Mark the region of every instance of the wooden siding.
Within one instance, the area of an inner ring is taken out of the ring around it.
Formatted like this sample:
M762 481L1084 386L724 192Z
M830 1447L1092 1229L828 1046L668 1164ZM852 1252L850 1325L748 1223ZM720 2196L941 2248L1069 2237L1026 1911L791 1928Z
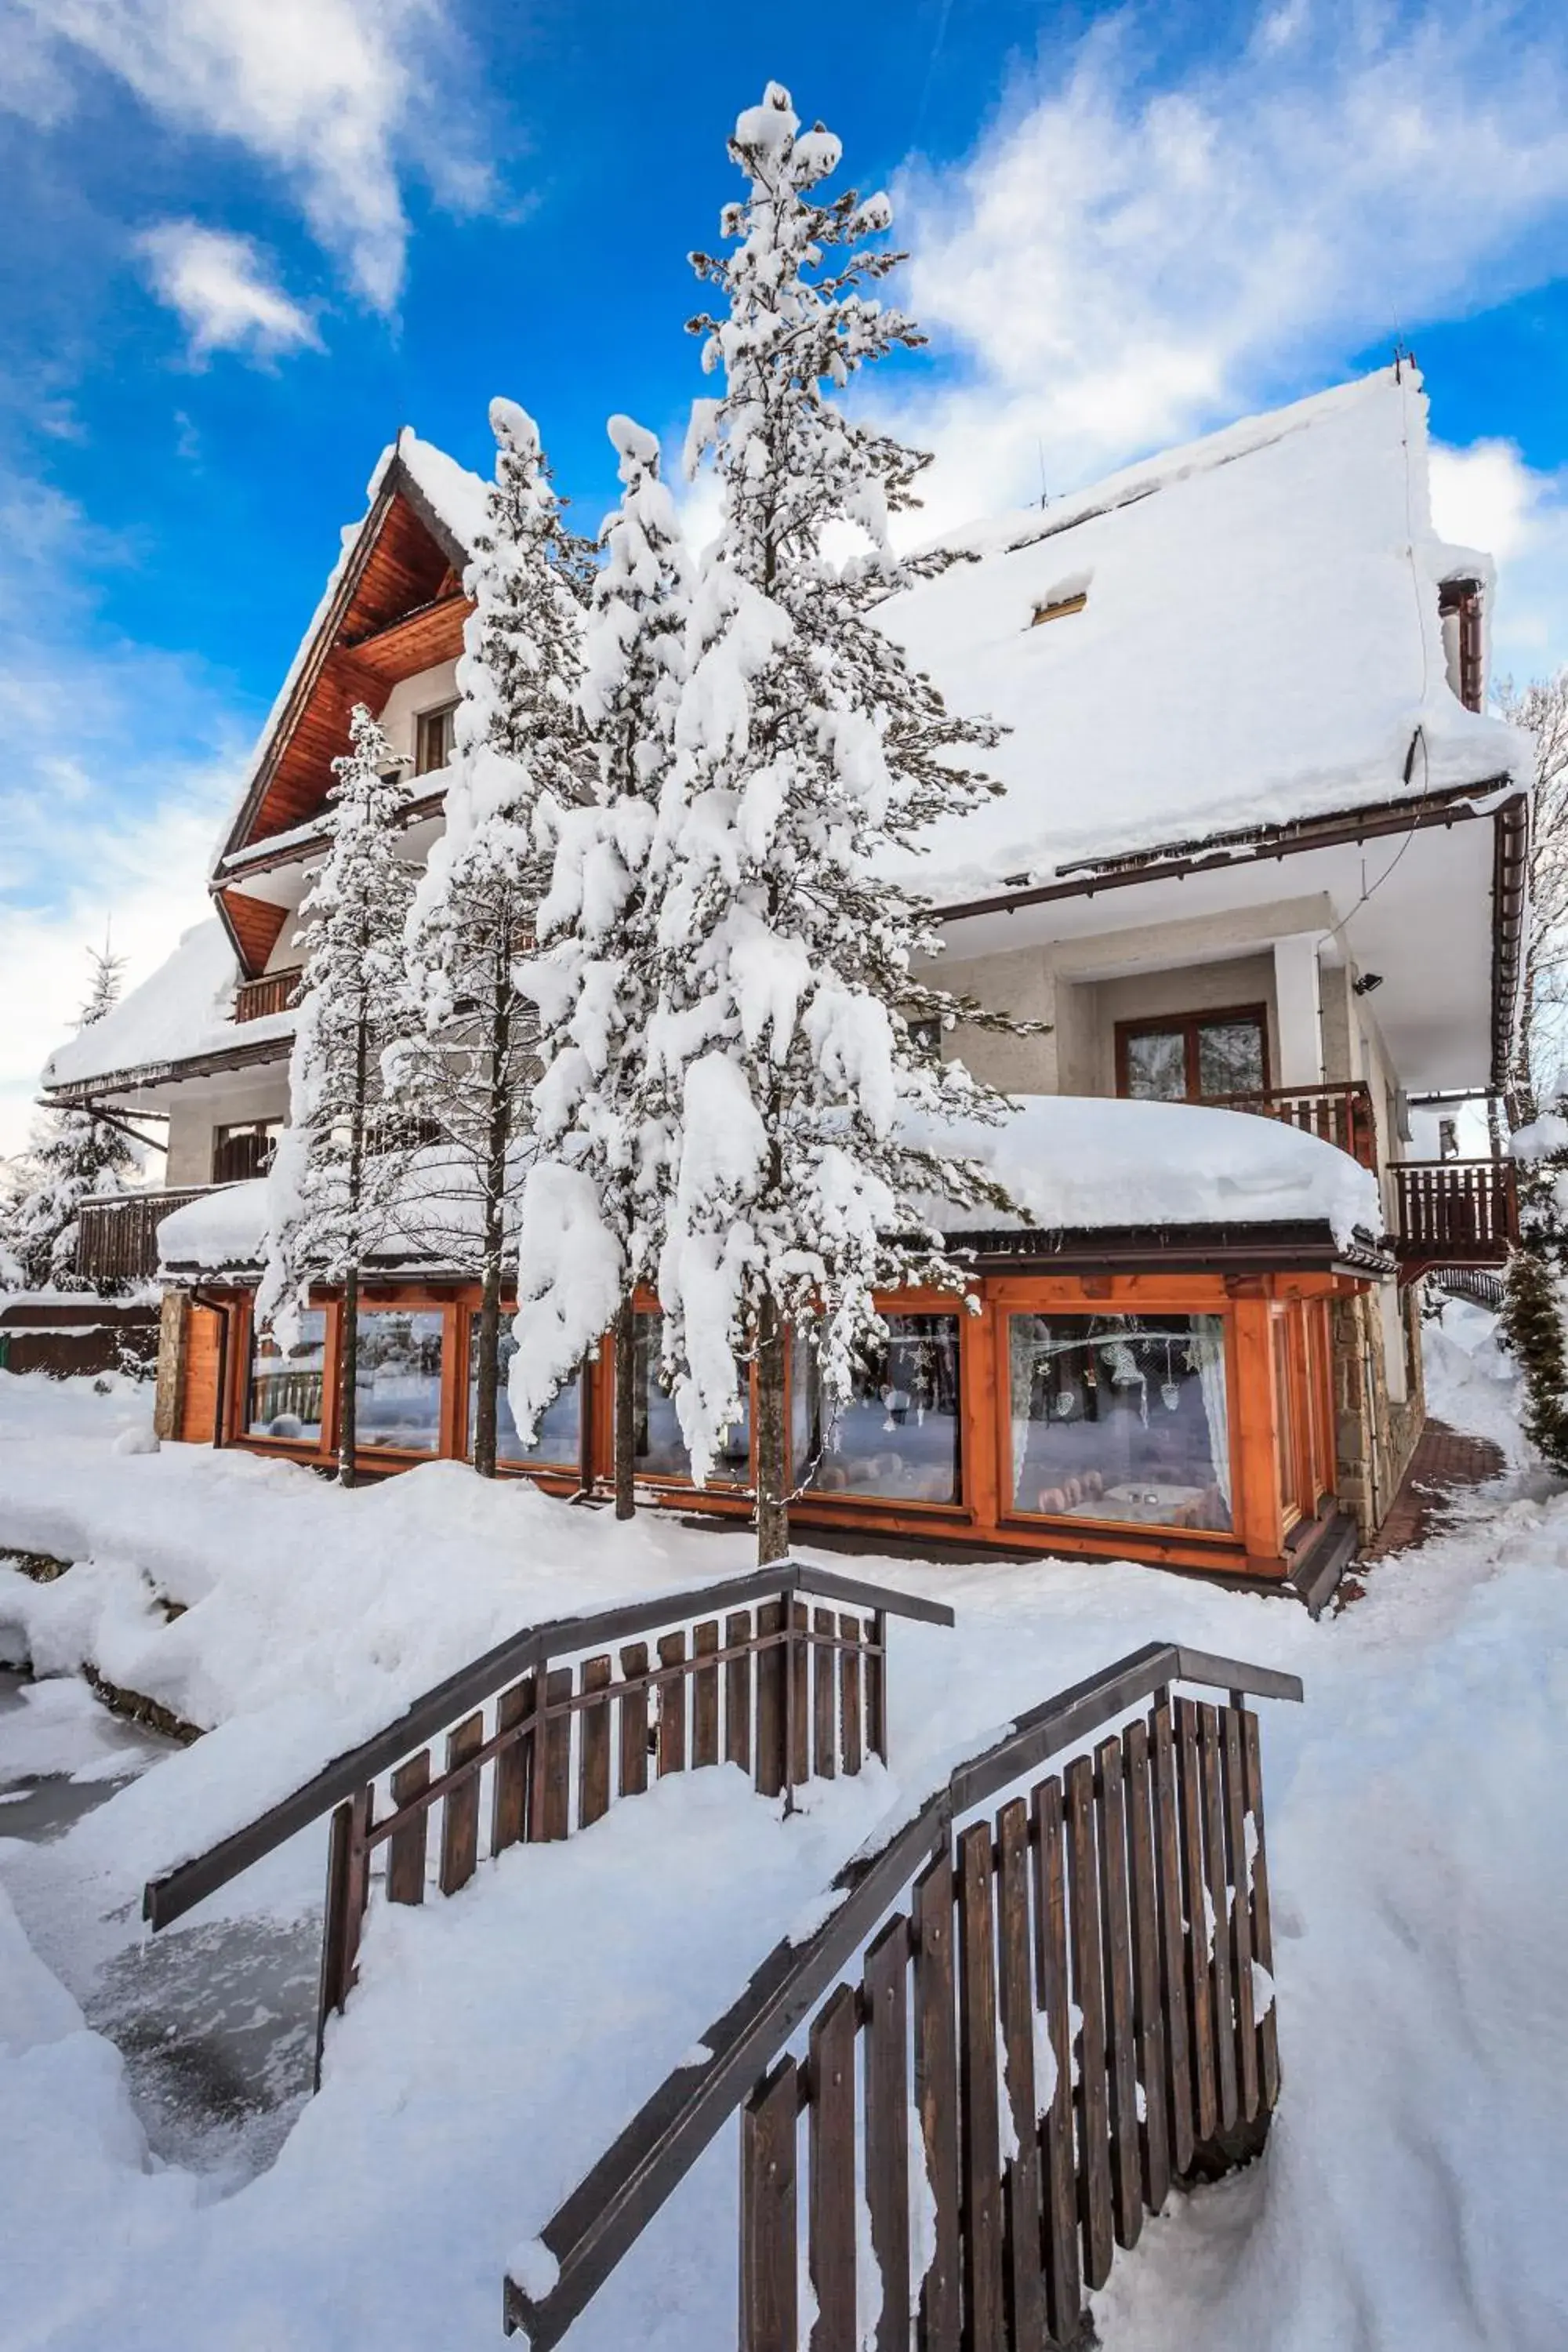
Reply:
M185 1328L185 1370L178 1435L186 1442L211 1443L216 1435L222 1323L219 1315L211 1308L193 1305Z
M267 963L283 927L287 911L283 907L247 896L237 887L226 887L218 894L222 909L247 976L260 972Z
M390 624L352 646L353 660L360 668L390 686L462 655L464 625L474 607L471 600L460 594L447 595Z

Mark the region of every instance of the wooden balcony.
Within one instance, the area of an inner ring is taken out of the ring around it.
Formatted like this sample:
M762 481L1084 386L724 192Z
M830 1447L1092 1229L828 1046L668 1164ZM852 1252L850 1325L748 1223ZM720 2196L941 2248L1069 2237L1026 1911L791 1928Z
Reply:
M205 1186L174 1190L152 1190L87 1200L80 1205L76 1271L100 1287L120 1286L154 1279L158 1266L157 1231L160 1222L174 1211L220 1187Z
M1376 1171L1375 1125L1371 1091L1363 1081L1345 1084L1319 1084L1300 1087L1267 1089L1246 1095L1204 1097L1207 1104L1268 1117L1315 1135L1346 1151L1367 1169Z
M1510 1161L1491 1159L1397 1162L1392 1171L1396 1191L1396 1250L1405 1281L1434 1266L1502 1265L1520 1234L1515 1168Z
M296 1002L296 992L301 977L301 968L296 967L240 982L236 992L233 1019L237 1023L244 1023L267 1017L291 1009Z

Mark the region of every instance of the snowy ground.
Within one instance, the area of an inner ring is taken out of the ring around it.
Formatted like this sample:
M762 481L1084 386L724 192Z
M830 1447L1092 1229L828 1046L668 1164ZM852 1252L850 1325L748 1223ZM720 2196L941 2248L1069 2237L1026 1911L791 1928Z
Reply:
M496 2343L505 2263L890 1804L938 1779L952 1747L1155 1634L1299 1670L1309 1703L1264 1711L1285 2096L1268 2158L1238 2179L1175 2204L1097 2301L1102 2336L1116 2351L1556 2351L1568 2338L1568 2249L1556 2219L1568 2179L1568 2115L1556 2089L1568 2033L1568 1822L1554 1797L1568 1698L1568 1504L1523 1467L1487 1318L1450 1306L1430 1348L1433 1411L1507 1443L1519 1467L1424 1550L1377 1567L1359 1604L1317 1627L1295 1606L1122 1566L858 1564L954 1601L957 1631L893 1626L893 1769L822 1790L786 1824L728 1769L668 1781L570 1844L510 1855L450 1902L372 1914L363 1984L330 2038L322 2094L299 2100L321 1853L310 1835L149 1947L134 1921L141 1878L206 1842L500 1633L542 1616L742 1567L747 1538L583 1512L443 1465L349 1497L293 1469L187 1447L133 1453L147 1393L0 1378L0 1542L78 1561L51 1586L0 1570L0 1653L55 1678L0 1696L0 1797L69 1769L112 1793L44 1842L0 1840L0 2207L8 2226L0 2345L257 2352L455 2352ZM733 2146L722 2138L570 2339L575 2347L712 2352L733 2342ZM84 1660L213 1730L183 1752L108 1727L72 1673ZM196 2083L158 2044L207 2053Z

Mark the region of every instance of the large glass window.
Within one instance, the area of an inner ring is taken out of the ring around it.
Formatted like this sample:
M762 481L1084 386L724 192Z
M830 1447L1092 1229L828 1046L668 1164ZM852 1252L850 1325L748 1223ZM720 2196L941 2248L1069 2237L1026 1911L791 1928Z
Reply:
M246 1418L247 1434L319 1444L322 1428L325 1361L325 1313L318 1308L301 1312L295 1344L286 1350L269 1329L258 1328L253 1337Z
M355 1384L357 1443L363 1447L382 1446L434 1454L439 1441L444 1317L439 1310L362 1309L358 1318L358 1351Z
M793 1440L798 1475L817 1494L865 1495L908 1502L955 1503L960 1496L959 1317L955 1314L887 1316L887 1340L866 1348L849 1398L831 1416L825 1413L814 1352L804 1341L797 1343Z
M1232 1525L1224 1322L1220 1316L1012 1316L1009 1319L1013 1500L1016 1509L1053 1517L1225 1531Z
M497 1457L500 1462L576 1466L581 1457L581 1381L576 1376L558 1392L542 1417L535 1444L526 1448L521 1441L508 1395L508 1373L519 1345L512 1331L504 1322L500 1338L497 1391ZM477 1316L469 1323L468 1435L468 1454L472 1455L478 1393L479 1327Z
M1267 1022L1263 1006L1205 1014L1174 1015L1165 1019L1117 1024L1118 1090L1122 1096L1135 1099L1202 1101L1261 1092L1268 1088Z
M660 1347L662 1318L658 1313L637 1313L635 1317L635 1357L634 1467L639 1476L690 1479L690 1462L672 1397L666 1391L660 1378ZM751 1486L750 1397L745 1367L737 1372L742 1412L723 1433L710 1473L709 1485Z

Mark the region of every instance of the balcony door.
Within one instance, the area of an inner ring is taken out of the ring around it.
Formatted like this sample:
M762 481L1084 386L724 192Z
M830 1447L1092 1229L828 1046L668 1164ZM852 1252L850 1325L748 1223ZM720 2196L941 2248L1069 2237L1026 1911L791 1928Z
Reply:
M1250 1006L1118 1023L1116 1032L1117 1092L1123 1097L1146 1100L1202 1101L1263 1093L1269 1085L1266 1007Z

